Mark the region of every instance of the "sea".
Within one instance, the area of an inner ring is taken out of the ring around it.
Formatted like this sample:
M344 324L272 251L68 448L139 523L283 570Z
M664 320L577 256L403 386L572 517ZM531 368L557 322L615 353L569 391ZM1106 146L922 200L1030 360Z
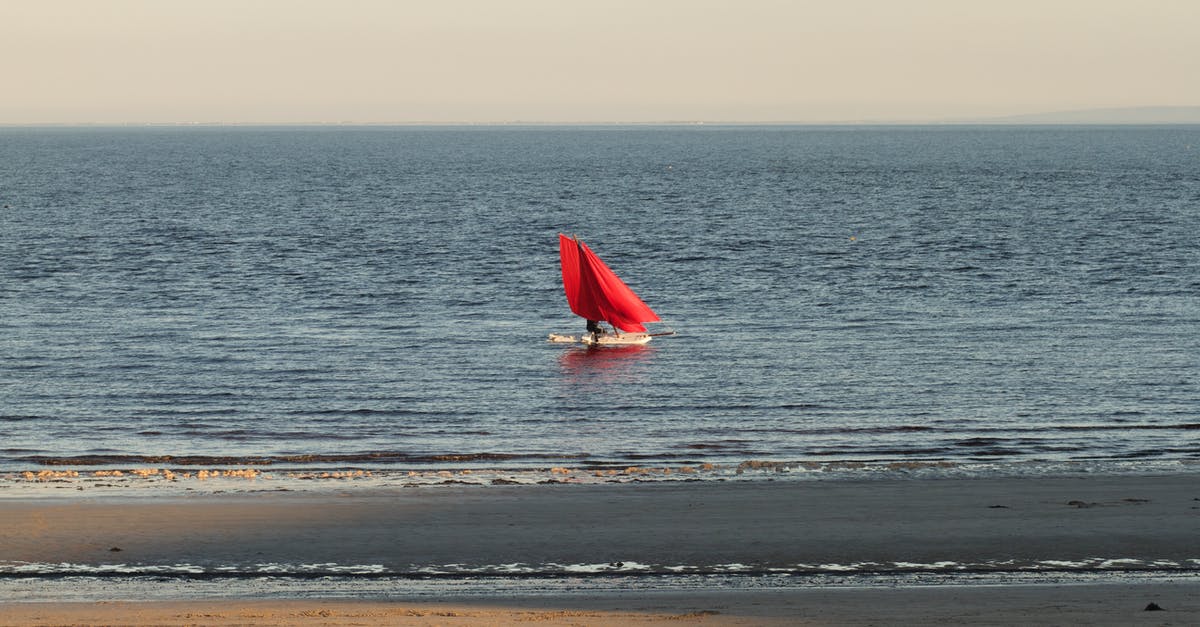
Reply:
M128 496L412 486L690 481L839 480L1196 472L1200 464L1200 126L669 126L313 127L0 127L0 498ZM238 596L270 597L513 594L679 589L1110 581L1194 577L1195 562L1128 566L1125 560L1038 563L1023 573L954 564L817 565L785 573L747 572L739 565L663 577L638 564L492 567L486 572L384 572L373 564L127 564L0 563L0 598L42 601ZM548 342L548 334L584 332L562 293L557 234L579 236L660 315L647 346L591 349Z
M5 127L0 135L0 471L208 467L373 472L607 470L694 468L696 477L952 472L973 474L1198 469L1200 460L1200 126L674 126L308 127ZM549 343L548 333L581 333L585 322L567 309L558 263L557 233L579 236L661 316L646 347L593 349Z

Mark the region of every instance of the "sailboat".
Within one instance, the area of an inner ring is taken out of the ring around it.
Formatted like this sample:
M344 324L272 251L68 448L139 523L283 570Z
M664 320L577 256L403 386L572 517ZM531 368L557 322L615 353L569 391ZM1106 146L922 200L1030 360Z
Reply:
M549 341L564 343L581 343L588 346L624 346L645 344L658 335L669 335L673 333L649 334L643 323L659 321L659 317L584 243L576 238L559 233L560 258L564 289L571 311L589 321L589 333L581 335L550 334ZM603 329L601 322L611 324L612 330Z

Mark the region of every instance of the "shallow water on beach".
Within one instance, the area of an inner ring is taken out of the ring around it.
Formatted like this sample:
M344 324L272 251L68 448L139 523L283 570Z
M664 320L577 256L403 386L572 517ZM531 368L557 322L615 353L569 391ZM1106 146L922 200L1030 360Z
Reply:
M536 577L475 576L459 577L293 577L269 575L234 578L206 578L154 575L107 577L76 575L61 577L0 577L0 597L15 602L145 601L212 598L217 599L386 599L439 600L496 596L500 590L508 598L554 595L589 597L636 592L737 591L793 590L811 588L898 588L930 586L1073 585L1089 584L1194 583L1195 574L1166 571L1104 572L1057 572L847 574L827 573L815 575L770 574L643 575Z
M209 467L367 468L379 470L673 467L764 461L817 465L935 463L980 469L1192 463L1200 458L1200 127L705 127L631 128L0 128L0 468ZM678 331L643 348L584 350L548 344L549 332L579 332L584 325L568 311L559 285L556 233L581 236L665 321L651 331Z

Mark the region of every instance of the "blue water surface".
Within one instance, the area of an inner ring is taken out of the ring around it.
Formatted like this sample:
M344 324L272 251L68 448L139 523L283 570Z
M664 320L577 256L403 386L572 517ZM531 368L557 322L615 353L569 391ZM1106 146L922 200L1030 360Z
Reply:
M80 456L98 464L148 456L214 456L396 465L449 461L488 464L698 462L740 460L1197 460L1200 450L1200 127L979 127L1 128L0 156L0 466L16 467ZM581 332L562 295L557 259L558 232L580 235L664 319L653 331L679 331L640 349L590 351L546 343L548 332Z

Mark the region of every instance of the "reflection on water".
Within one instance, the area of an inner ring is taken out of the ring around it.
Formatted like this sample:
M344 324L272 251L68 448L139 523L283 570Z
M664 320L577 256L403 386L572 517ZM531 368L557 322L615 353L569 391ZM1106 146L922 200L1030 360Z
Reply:
M575 347L565 350L558 358L563 383L570 385L589 384L627 384L639 381L657 349L647 345L631 345L615 347Z

